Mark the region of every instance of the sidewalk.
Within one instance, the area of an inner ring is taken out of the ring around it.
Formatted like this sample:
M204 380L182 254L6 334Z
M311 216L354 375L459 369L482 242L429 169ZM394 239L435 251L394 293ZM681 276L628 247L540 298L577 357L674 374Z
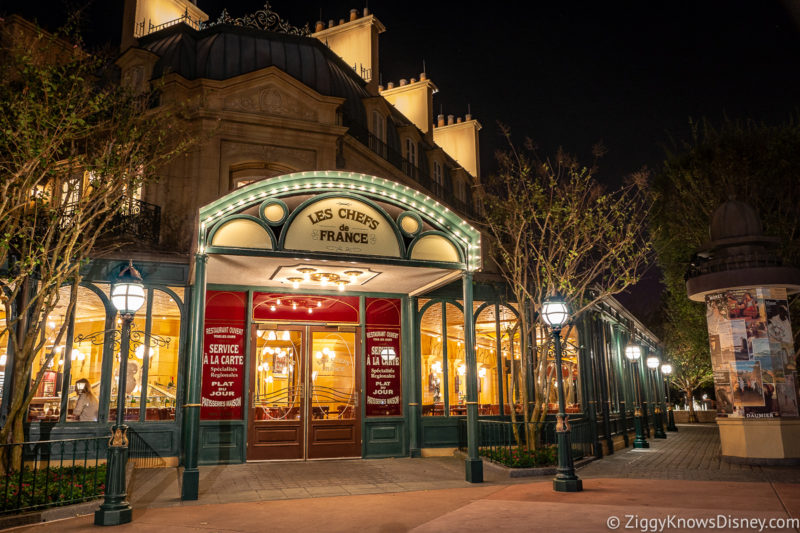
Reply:
M681 426L678 434L670 433L668 440L652 441L649 451L625 450L580 469L585 491L572 494L554 493L551 480L501 478L494 470L486 469L487 483L471 485L463 481L463 462L453 458L367 460L296 463L262 463L201 469L201 498L197 503L177 500L177 475L174 470L137 471L132 484L133 523L113 529L120 532L219 532L346 531L380 532L411 531L425 532L518 531L608 531L607 519L617 516L622 530L658 531L659 524L641 520L667 517L740 519L800 517L800 468L772 468L740 466L719 462L717 428ZM98 531L89 516L21 528L16 531L66 532ZM691 530L668 527L675 521L662 531Z

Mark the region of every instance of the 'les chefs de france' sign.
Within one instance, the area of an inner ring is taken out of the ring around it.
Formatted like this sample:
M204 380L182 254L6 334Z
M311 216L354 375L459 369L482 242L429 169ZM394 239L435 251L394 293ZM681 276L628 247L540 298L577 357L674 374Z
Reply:
M388 221L377 210L362 202L348 198L325 198L307 206L295 216L286 234L284 249L291 250L300 250L400 257L400 251L395 232Z

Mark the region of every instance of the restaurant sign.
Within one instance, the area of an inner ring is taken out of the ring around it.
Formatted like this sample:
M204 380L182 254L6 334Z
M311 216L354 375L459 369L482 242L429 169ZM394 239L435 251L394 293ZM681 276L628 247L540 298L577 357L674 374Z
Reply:
M378 210L364 202L347 197L328 197L312 203L306 206L294 216L285 238L284 249L293 250L346 253L395 257L402 257L393 222L389 220Z
M368 328L366 334L366 416L402 416L401 394L400 345L400 329Z
M200 410L201 418L205 420L239 420L243 418L243 394L245 354L245 321L238 318L244 318L245 304L243 293L218 291L208 291L204 332L204 343L202 365L201 403Z

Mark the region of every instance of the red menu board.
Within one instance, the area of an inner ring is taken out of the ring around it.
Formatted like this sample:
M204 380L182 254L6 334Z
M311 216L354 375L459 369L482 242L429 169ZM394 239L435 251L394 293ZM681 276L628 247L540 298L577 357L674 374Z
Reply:
M206 302L206 314L204 326L204 345L202 365L201 418L205 420L224 420L243 419L243 394L245 354L245 317L246 297L245 293L224 291L208 291Z
M403 411L402 404L400 335L400 299L366 298L366 416L401 416Z

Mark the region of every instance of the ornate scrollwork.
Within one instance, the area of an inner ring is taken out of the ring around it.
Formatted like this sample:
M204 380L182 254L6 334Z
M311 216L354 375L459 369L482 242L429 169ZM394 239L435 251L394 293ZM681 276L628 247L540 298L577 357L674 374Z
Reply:
M114 352L120 351L121 331L116 330L99 331L83 335L84 334L76 335L73 342L78 343L89 342L94 345L103 345L106 338L110 338L114 344ZM130 334L130 350L129 359L133 359L135 351L137 348L145 343L146 336L144 331L131 329ZM151 334L150 337L149 347L153 348L157 347L162 348L169 346L171 339L159 335Z
M246 27L256 28L261 30L300 36L310 36L311 32L308 23L301 28L291 25L272 10L269 2L265 2L264 8L254 13L237 18L232 18L225 8L217 20L213 22L204 24L206 28L221 24L225 24Z

